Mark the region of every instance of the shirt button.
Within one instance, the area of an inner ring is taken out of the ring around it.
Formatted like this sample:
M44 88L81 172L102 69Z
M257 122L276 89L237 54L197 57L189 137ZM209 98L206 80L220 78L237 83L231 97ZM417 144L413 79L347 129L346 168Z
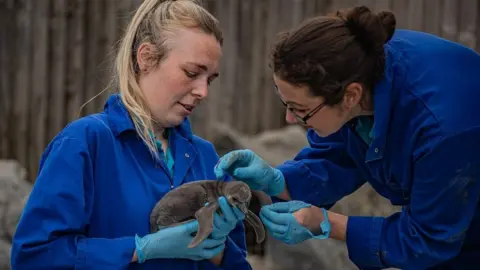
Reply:
M378 151L378 148L375 148L374 151L376 153L378 153L379 149Z
M188 158L189 158L189 154L187 153L185 153L185 157Z
M172 189L175 187L172 185L169 187Z

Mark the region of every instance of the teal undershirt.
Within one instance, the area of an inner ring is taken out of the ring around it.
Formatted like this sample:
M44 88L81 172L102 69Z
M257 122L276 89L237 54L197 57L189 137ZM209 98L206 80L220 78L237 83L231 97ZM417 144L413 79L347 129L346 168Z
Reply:
M373 126L374 128L374 122L372 117L368 116L360 116L357 120L356 130L357 134L361 137L366 144L370 146L372 141L373 141L374 135L374 131Z
M161 141L157 140L155 136L152 133L152 135L155 140L156 145L160 155L164 160L168 168L171 175L173 176L174 174L174 160L173 156L171 152L171 147L169 147L168 145L166 154L164 154ZM168 141L169 135L169 131L167 128L165 131L167 139Z

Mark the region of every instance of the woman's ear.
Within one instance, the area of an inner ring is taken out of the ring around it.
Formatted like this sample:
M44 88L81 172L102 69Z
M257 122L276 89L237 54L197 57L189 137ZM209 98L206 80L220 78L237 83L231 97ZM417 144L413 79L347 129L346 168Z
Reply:
M152 66L152 48L150 43L142 43L139 47L137 53L137 61L139 69L141 73L147 73L150 69Z
M363 91L364 90L362 85L354 82L355 83L351 83L346 87L343 99L343 103L346 108L350 109L361 103L362 99Z

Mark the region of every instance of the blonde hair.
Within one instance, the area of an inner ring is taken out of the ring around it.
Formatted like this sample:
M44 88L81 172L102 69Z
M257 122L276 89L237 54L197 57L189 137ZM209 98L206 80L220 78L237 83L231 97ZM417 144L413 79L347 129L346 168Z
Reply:
M148 147L153 154L159 154L154 139L150 135L153 131L154 120L148 107L137 80L137 76L140 71L138 65L136 58L136 51L141 44L147 42L154 45L152 51L151 60L154 60L156 66L167 54L169 49L168 42L174 30L180 28L198 28L208 34L212 34L221 45L224 41L216 19L196 1L192 0L145 0L139 7L129 24L121 41L116 60L116 71L115 80L120 93L121 98L132 119L138 134Z

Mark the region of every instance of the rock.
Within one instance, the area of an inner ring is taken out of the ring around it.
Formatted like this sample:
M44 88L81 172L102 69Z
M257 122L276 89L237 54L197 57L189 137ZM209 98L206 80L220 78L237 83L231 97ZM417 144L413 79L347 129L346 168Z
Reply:
M24 168L22 168L18 162L10 160L0 161L0 237L11 240L15 231L17 224L25 203L25 201L31 190L32 186L29 182L26 181L26 172Z
M0 238L0 270L6 269L10 269L10 256L11 242L20 216L29 193L30 193L32 186L29 182L26 181L26 172L24 168L22 168L18 162L11 160L0 160Z
M10 264L10 252L11 244L4 240L1 240L0 238L0 270L9 270L11 269Z
M349 259L345 243L331 239L321 241L315 240L310 240L298 245L287 245L268 236L266 243L266 256L264 264L259 269L264 270L271 269L288 270L293 269L297 270L310 269L358 269ZM220 156L230 151L238 149L250 149L256 153L273 166L277 166L286 160L291 159L303 148L307 146L306 131L300 126L289 126L283 129L270 131L254 136L247 136L234 130L230 126L223 124L214 125L214 132L215 136L213 142ZM373 190L368 183L355 192L339 201L331 210L341 214L350 215L387 216L400 209L392 206L388 201ZM258 257L255 262L258 266Z
M256 136L249 136L241 134L225 124L217 124L213 126L215 136L212 142L215 146L218 153L221 156L232 150L239 149L250 149L267 161L273 166L276 166L288 159L292 159L302 147L308 146L308 142L305 135L305 131L302 127L296 126L289 126L281 130L267 131Z

